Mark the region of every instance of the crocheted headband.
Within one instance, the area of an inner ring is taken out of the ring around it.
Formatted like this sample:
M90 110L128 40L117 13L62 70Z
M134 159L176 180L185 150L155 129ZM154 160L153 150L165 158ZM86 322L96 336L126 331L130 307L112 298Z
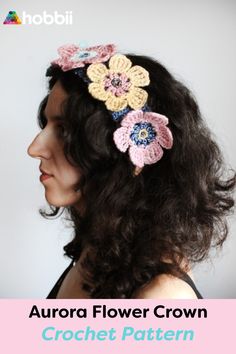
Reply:
M168 122L168 118L158 113L151 112L146 103L148 98L148 94L142 87L148 86L150 82L148 71L142 67L137 65L133 66L131 61L124 55L116 53L115 45L110 44L84 48L73 45L68 45L62 46L57 50L61 58L52 61L51 65L57 65L64 71L74 70L74 73L84 80L88 85L88 91L94 98L104 102L107 109L115 121L119 121L121 126L114 132L113 137L114 143L121 152L125 152L128 150L130 158L133 164L140 168L147 164L151 164L155 163L163 157L163 148L167 149L171 149L173 142L172 134L170 130L167 126Z

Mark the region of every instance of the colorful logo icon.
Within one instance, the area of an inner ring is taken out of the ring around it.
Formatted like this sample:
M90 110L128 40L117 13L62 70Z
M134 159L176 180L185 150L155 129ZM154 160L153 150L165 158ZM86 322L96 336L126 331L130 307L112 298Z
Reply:
M4 22L3 23L3 24L12 25L18 25L22 23L16 12L17 11L9 11L9 12Z

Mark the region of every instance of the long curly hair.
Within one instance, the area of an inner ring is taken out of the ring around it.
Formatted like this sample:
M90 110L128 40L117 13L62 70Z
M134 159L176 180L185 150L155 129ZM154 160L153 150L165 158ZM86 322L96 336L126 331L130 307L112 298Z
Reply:
M169 127L172 132L174 144L171 150L165 150L162 158L158 163L145 166L139 175L134 176L134 166L131 162L127 153L121 153L116 147L113 140L113 133L120 124L113 121L103 102L94 99L88 92L87 84L72 71L63 72L58 66L53 65L46 71L49 78L49 92L58 80L69 96L62 106L64 130L63 138L65 155L69 162L83 170L83 176L79 184L87 209L81 216L74 206L67 207L67 212L74 228L74 238L64 248L66 255L75 260L79 259L81 253L86 247L89 251L82 263L84 274L83 287L91 298L131 298L134 292L151 281L155 276L165 273L179 276L185 271L180 265L185 262L191 265L204 259L208 256L211 246L221 246L225 240L228 233L226 217L232 210L233 204L232 191L235 185L235 174L226 172L221 152L211 133L204 122L197 103L193 95L187 87L173 77L161 63L146 56L127 55L134 65L140 65L148 71L150 76L150 85L144 89L148 92L148 106L154 111L169 117ZM43 113L47 100L47 95L40 105L38 120L41 128L46 125ZM54 208L51 215L59 215L59 208Z

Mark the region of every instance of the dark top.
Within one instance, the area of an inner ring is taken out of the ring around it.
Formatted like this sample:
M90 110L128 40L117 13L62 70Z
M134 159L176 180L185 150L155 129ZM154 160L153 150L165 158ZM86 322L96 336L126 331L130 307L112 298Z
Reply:
M47 299L56 299L56 297L61 286L63 281L65 278L67 274L73 266L74 261L72 261L62 274L52 289L47 297ZM203 299L203 298L197 289L193 281L189 275L185 273L183 277L180 278L184 281L192 288L196 295L198 299Z

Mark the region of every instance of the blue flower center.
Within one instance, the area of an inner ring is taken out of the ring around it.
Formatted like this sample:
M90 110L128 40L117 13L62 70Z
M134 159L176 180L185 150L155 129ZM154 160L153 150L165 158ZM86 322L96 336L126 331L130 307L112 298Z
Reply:
M130 139L138 146L142 145L145 147L151 143L155 138L157 134L152 124L147 122L139 122L141 123L137 123L134 125L130 135Z
M77 52L72 56L70 60L74 62L82 61L86 59L96 57L98 53L95 51L79 51Z
M90 55L89 52L85 52L80 54L80 58L85 58L89 56Z

